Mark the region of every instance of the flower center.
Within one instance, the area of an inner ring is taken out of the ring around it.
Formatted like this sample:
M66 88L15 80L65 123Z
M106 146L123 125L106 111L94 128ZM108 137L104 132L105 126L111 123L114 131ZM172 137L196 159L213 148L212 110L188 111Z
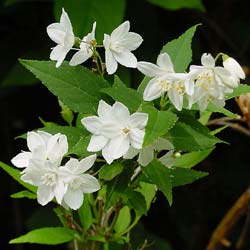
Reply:
M42 178L42 182L44 185L51 186L55 185L57 180L57 176L56 173L50 172L51 173L46 173L42 176L41 180Z
M80 177L75 177L71 179L69 183L70 188L74 190L78 189L82 184L82 181Z
M205 71L201 73L197 76L197 78L196 82L197 86L201 86L205 91L209 91L209 90L211 86L211 84L212 86L214 82L213 79L214 79L212 71Z
M171 81L169 80L165 80L159 79L158 82L161 87L163 91L168 91L169 90L171 85Z
M174 82L174 86L173 86L176 91L177 91L179 95L184 95L185 93L185 91L184 82L181 80L179 81Z
M130 128L126 127L121 130L127 135L128 133L129 135L130 129Z

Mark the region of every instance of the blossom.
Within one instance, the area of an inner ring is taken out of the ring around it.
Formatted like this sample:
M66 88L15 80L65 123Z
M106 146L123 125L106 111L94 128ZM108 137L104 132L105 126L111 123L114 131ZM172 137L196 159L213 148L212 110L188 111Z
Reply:
M192 95L194 91L194 81L190 74L182 73L175 73L173 65L171 59L167 53L163 53L158 56L156 65L148 62L138 62L137 65L138 70L145 74L146 76L153 77L149 82L146 87L143 94L143 99L147 101L151 101L156 99L160 97L167 92L169 98L176 108L177 110L181 110L183 105L183 97L185 93Z
M226 70L228 70L231 74L233 79L231 81L230 80L228 84L230 84L229 87L234 88L238 86L240 79L245 79L245 74L242 68L238 62L234 59L231 57L226 56L228 55L223 55L223 65Z
M131 51L133 51L139 47L143 40L139 34L133 32L129 32L130 26L129 21L125 21L112 32L111 35L104 34L104 38L103 43L105 50L105 58L106 66L108 74L114 74L117 69L119 63L126 67L136 68L137 64L137 59Z
M128 152L124 155L124 159L130 159L134 158L137 154L139 154L137 162L142 166L147 166L154 158L154 153L155 151L159 152L163 150L173 150L173 145L167 140L163 138L159 137L158 139L151 144L139 150L132 147L129 148Z
M102 100L100 100L98 108L98 116L92 116L83 118L81 121L87 130L93 134L89 144L87 150L91 152L96 152L102 150L102 154L104 158L109 164L115 159L117 159L126 154L130 146L141 150L143 142L145 133L145 127L147 123L148 119L148 114L144 113L136 112L131 115L127 107L120 102L116 102L111 106Z
M38 203L44 206L49 202L55 197L57 202L61 204L64 195L67 187L64 183L64 177L60 171L58 167L58 162L35 160L31 159L30 162L29 167L25 169L22 173L21 179L25 182L38 187L37 192L37 197Z
M61 160L68 150L68 145L66 136L59 133L52 135L46 132L42 131L34 132L27 132L27 144L29 151L24 151L20 153L11 160L14 166L21 168L25 168L29 166L30 160L35 159L42 161L49 160L53 162L61 162Z
M49 58L52 60L57 61L56 66L57 68L61 65L67 54L70 51L74 44L74 39L75 39L71 23L67 13L66 13L64 9L62 9L62 15L61 13L60 23L56 23L50 24L47 28L47 32L49 37L56 43L57 43L57 46L53 48Z
M66 164L66 165L59 168L61 172L65 175L64 182L66 186L66 191L63 197L63 202L61 203L75 210L81 207L84 198L83 193L91 193L95 192L100 189L100 185L97 179L89 174L84 174L88 169L92 167L96 159L96 155L91 155L79 161L76 159L71 158Z
M85 36L83 38L80 44L80 50L74 54L74 55L70 61L69 63L72 67L73 66L80 64L84 62L88 59L93 55L92 45L91 42L95 40L95 36L96 22L94 22L92 29L92 31Z
M197 102L199 107L201 111L206 109L207 106L210 101L214 102L217 106L224 106L225 102L224 99L225 93L229 93L231 90L231 86L236 85L232 82L236 81L228 70L224 68L219 66L215 66L215 59L209 54L204 53L201 58L202 66L192 65L190 67L190 73L195 80L195 91L193 95L189 97L189 109L195 101Z

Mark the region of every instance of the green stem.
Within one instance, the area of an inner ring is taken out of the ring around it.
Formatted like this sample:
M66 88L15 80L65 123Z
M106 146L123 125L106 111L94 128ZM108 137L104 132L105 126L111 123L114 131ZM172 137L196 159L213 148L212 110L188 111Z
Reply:
M215 63L221 55L222 57L224 53L218 53L215 58Z

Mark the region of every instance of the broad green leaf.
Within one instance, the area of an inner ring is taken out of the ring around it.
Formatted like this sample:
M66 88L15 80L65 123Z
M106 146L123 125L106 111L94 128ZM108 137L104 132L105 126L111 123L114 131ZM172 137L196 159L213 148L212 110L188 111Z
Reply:
M212 147L217 143L220 143L224 141L222 141L216 137L210 134L210 130L206 127L193 118L189 116L180 116L179 119L173 128L169 131L165 137L167 139L174 145L175 150L192 151L204 150L208 149Z
M250 85L244 84L239 84L239 86L238 87L234 89L233 93L226 96L225 98L226 100L229 99L240 96L241 94L245 94L250 93Z
M99 173L99 178L102 179L107 180L107 181L111 180L122 172L123 168L123 165L121 163L117 162L114 163L110 165L107 165L107 164L103 166L102 167Z
M1 168L6 172L15 180L24 187L31 191L32 192L36 193L36 187L33 186L29 184L24 182L20 179L21 177L20 171L14 168L9 166L6 164L2 162L0 162L0 168Z
M82 136L80 137L78 142L73 146L72 146L70 150L69 148L68 154L74 154L81 158L86 157L92 154L92 152L87 151L87 149L90 139L92 135L87 135L89 136Z
M223 107L216 106L214 103L209 103L207 109L208 111L221 113L225 115L226 116L234 118L237 118L238 116L239 115L235 114Z
M142 216L140 215L146 214L147 210L147 207L146 202L143 195L140 192L136 191L129 190L126 193L127 198L128 196L128 202L129 206L133 208L135 211L137 216Z
M90 204L89 205L89 200L88 195L85 194L84 196L84 200L83 204L78 211L79 216L80 218L81 224L83 227L85 231L87 231L93 223L94 220L93 217Z
M210 111L202 111L204 112L200 112L200 116L199 121L202 125L206 125L210 118L212 114L212 112Z
M162 48L161 53L165 52L169 54L173 63L175 71L178 72L183 72L185 71L192 60L192 39L198 25L195 25L187 30L187 31L176 39L169 42Z
M211 130L211 135L215 135L219 133L230 126L226 125L221 127L220 127L212 131Z
M205 11L204 5L203 5L201 0L164 0L147 0L151 3L166 9L171 10L177 10L185 8L188 9L196 9L201 11Z
M171 129L174 125L178 119L177 115L169 111L159 111L153 107L148 105L144 105L142 108L142 112L144 112L148 113L149 117L148 122L146 128L144 140L144 146L146 146L152 144L158 137L162 136L167 133L167 131Z
M148 211L151 205L151 203L154 198L156 194L157 189L156 186L156 185L150 183L142 182L141 180L140 185L136 190L137 191L141 193L143 195L146 202L147 209Z
M28 69L55 95L67 106L74 111L82 113L95 113L101 96L98 91L102 88L110 86L107 82L86 68L79 66L71 67L65 62L58 68L55 67L55 63L50 61L19 60Z
M174 164L175 167L190 168L191 168L199 163L205 159L214 149L214 147L211 148L203 151L196 151L188 153L183 154L179 157L176 158Z
M47 228L42 228L31 231L28 233L12 240L9 242L10 244L27 243L33 243L51 245L55 245L64 243L69 242L73 240L76 233L75 231L66 228L60 227L51 227Z
M92 26L95 21L97 22L97 30L96 36L99 43L102 43L103 35L104 33L108 34L122 22L125 13L126 1L122 0L116 1L118 0L95 0L91 1L87 0L56 0L55 3L54 13L55 13L56 20L59 20L61 15L62 9L64 7L66 11L67 11L73 27L74 33L81 38L86 35L92 30Z
M170 169L165 166L160 162L157 160L153 160L148 166L144 167L142 167L142 170L146 177L162 191L166 197L170 205L172 204L172 185L171 174Z
M22 191L15 193L11 195L11 198L19 198L17 199L21 198L36 199L36 197L37 197L35 193L27 191L28 190L23 190L25 191Z
M115 100L121 102L129 108L130 110L135 111L136 111L142 102L142 95L135 90L131 88L129 88L117 77L119 76L115 76L115 78L113 86L109 88L102 89L101 92L102 92L110 96Z
M195 181L208 175L208 173L194 170L186 168L174 168L176 169L171 169L172 185L174 187L189 184Z
M129 226L131 221L131 217L130 210L128 206L123 206L125 207L122 207L119 213L116 223L114 227L114 230L118 233L122 232Z

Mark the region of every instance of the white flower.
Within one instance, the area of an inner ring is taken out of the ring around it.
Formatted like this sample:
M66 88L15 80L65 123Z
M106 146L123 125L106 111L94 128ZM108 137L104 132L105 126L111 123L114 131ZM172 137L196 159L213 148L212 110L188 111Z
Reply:
M190 73L195 80L195 91L193 95L189 97L189 109L195 101L197 102L201 111L206 109L207 105L211 101L220 106L224 106L224 97L225 93L232 91L228 88L233 85L235 85L231 82L235 81L229 71L223 67L215 66L215 59L209 54L204 53L201 58L202 66L190 65Z
M58 203L61 204L62 200L67 188L64 182L64 177L60 171L58 167L58 163L49 161L33 160L33 158L30 162L29 167L25 169L22 173L21 179L26 182L30 184L38 187L37 192L37 197L38 203L44 206L49 202L55 197Z
M194 81L190 74L182 73L175 73L173 65L171 59L167 53L163 53L158 56L157 61L157 65L147 62L138 62L137 67L141 72L150 77L153 77L149 82L144 91L143 95L143 99L147 101L151 101L156 99L160 97L167 92L169 98L178 111L182 109L183 101L183 97L185 93L192 95L194 91Z
M11 161L13 165L19 168L24 168L28 167L31 159L36 159L42 162L46 160L51 160L49 161L60 163L63 156L67 153L68 149L67 137L59 133L52 135L46 132L40 131L36 132L28 132L27 137L27 144L29 151L24 151L13 158Z
M101 100L98 107L98 116L94 116L86 117L81 120L82 123L86 128L89 132L93 133L89 144L87 150L91 152L96 152L102 150L102 154L104 158L109 164L115 159L117 159L126 154L130 146L141 150L143 142L145 133L145 127L147 123L148 117L147 113L141 113L137 112L130 115L128 108L120 102L116 102L111 106L105 102Z
M225 55L223 55L223 64L224 68L230 72L232 76L233 80L228 83L229 85L230 83L229 87L234 88L238 86L240 79L245 79L245 74L242 68L238 62L234 59Z
M91 168L95 161L97 155L91 155L79 161L76 159L71 158L66 164L65 166L59 168L61 172L66 176L64 180L66 187L66 192L63 197L63 201L62 204L67 206L75 210L81 207L84 198L83 193L91 193L95 192L100 189L100 185L95 177L88 174L83 174L90 168Z
M129 32L130 26L129 21L125 21L112 32L111 35L104 34L103 44L105 48L105 58L106 66L108 74L114 74L117 69L119 63L126 67L136 68L137 63L137 59L131 51L133 51L139 47L143 40L139 34L133 32Z
M69 18L66 12L62 8L62 15L61 13L60 23L56 23L50 24L47 28L47 32L49 36L54 42L58 44L56 47L54 47L50 55L50 59L56 61L57 61L56 66L57 68L61 65L67 54L70 51L74 44L74 39L75 39L71 23Z
M74 55L70 61L69 63L71 66L75 66L76 65L81 64L91 57L93 54L93 52L91 42L95 40L95 36L96 22L94 22L92 29L92 31L85 36L83 38L80 44L80 50L74 54Z
M132 147L129 148L128 152L124 155L124 159L130 159L134 158L139 152L138 163L142 166L147 166L154 158L154 153L155 151L159 152L163 150L171 150L173 149L173 145L167 140L163 138L160 137L154 142L150 145L146 146L139 150Z

